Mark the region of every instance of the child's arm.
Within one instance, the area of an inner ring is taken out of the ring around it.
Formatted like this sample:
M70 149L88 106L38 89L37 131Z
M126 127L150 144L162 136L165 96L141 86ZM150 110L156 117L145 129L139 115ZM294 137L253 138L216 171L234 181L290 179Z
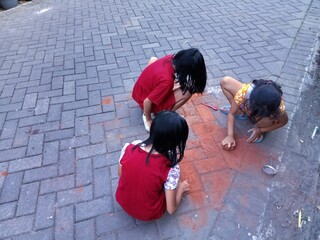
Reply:
M167 210L169 214L173 214L178 208L180 204L183 193L189 190L189 185L187 181L182 181L184 182L180 182L177 188L173 190L169 190L165 189L166 202L167 206Z
M234 134L235 116L239 109L239 105L234 101L233 100L227 118L228 118L227 129L227 135L222 141L223 149L226 150L232 150L236 147L236 143L234 138Z
M148 123L150 129L152 121L151 117L152 103L149 98L146 98L143 103L143 108L144 114Z

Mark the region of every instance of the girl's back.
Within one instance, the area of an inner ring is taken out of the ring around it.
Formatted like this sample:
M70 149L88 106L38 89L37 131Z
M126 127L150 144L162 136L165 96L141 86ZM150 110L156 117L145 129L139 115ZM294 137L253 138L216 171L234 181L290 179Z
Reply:
M135 218L146 221L156 219L162 216L166 210L166 202L163 188L163 184L166 180L170 169L170 162L166 157L160 154L150 154L148 161L148 163L146 163L148 152L144 151L142 148L138 147L133 150L134 145L130 144L127 148L120 162L122 166L122 176L121 176L116 194L116 198L118 202L127 213Z

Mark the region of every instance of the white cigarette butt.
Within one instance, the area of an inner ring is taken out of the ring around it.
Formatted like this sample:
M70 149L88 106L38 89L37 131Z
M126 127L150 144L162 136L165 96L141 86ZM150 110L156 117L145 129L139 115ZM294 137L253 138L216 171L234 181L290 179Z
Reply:
M314 138L317 132L318 128L318 127L317 125L314 129L314 130L311 136L311 139L315 139Z

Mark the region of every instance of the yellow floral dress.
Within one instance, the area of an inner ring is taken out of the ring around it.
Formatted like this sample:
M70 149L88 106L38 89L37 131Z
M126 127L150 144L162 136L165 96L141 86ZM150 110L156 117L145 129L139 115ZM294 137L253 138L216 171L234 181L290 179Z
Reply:
M254 89L254 84L252 83L248 83L250 84L242 84L242 88L238 91L234 97L234 101L239 105L240 109L244 112L249 116L250 114L250 107L249 103L250 95L253 89ZM282 99L279 107L280 113L283 113L285 110L285 105L283 99Z

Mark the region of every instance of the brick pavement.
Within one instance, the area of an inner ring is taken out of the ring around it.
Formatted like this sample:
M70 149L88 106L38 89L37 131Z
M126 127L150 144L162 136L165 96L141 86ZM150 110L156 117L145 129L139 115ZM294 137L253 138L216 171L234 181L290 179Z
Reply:
M291 211L302 206L291 200L300 196L284 190L286 186L295 187L295 180L288 178L290 160L302 161L308 159L308 154L300 155L293 149L298 139L292 126L294 116L298 114L299 96L305 81L305 69L309 62L319 28L319 2L314 0L272 1L171 1L100 1L35 0L0 14L0 233L0 239L212 239L283 239L308 239L311 224L305 224L300 231L294 222ZM208 80L207 92L202 96L196 96L179 111L188 120L190 131L186 156L181 165L182 177L192 182L190 194L185 197L178 212L172 216L166 215L158 221L146 223L129 218L115 202L114 195L118 179L116 171L119 151L124 143L137 139L144 139L146 135L141 119L141 111L131 98L131 91L134 83L149 58L154 55L159 57L191 46L200 48L205 58L208 71ZM226 130L226 116L218 112L214 112L200 103L205 102L221 106L226 100L218 89L219 79L226 74L247 82L256 77L268 77L282 84L290 120L286 127L269 134L262 144L245 144L246 131L250 126L246 123L237 122L239 146L231 153L221 150L220 142ZM271 158L281 161L281 173L272 178L261 173L261 167ZM269 214L275 194L279 194L279 206L292 203L292 208L282 208L282 214ZM310 170L308 180L312 190L308 196L315 194L316 173ZM286 221L291 221L285 228L277 228Z

